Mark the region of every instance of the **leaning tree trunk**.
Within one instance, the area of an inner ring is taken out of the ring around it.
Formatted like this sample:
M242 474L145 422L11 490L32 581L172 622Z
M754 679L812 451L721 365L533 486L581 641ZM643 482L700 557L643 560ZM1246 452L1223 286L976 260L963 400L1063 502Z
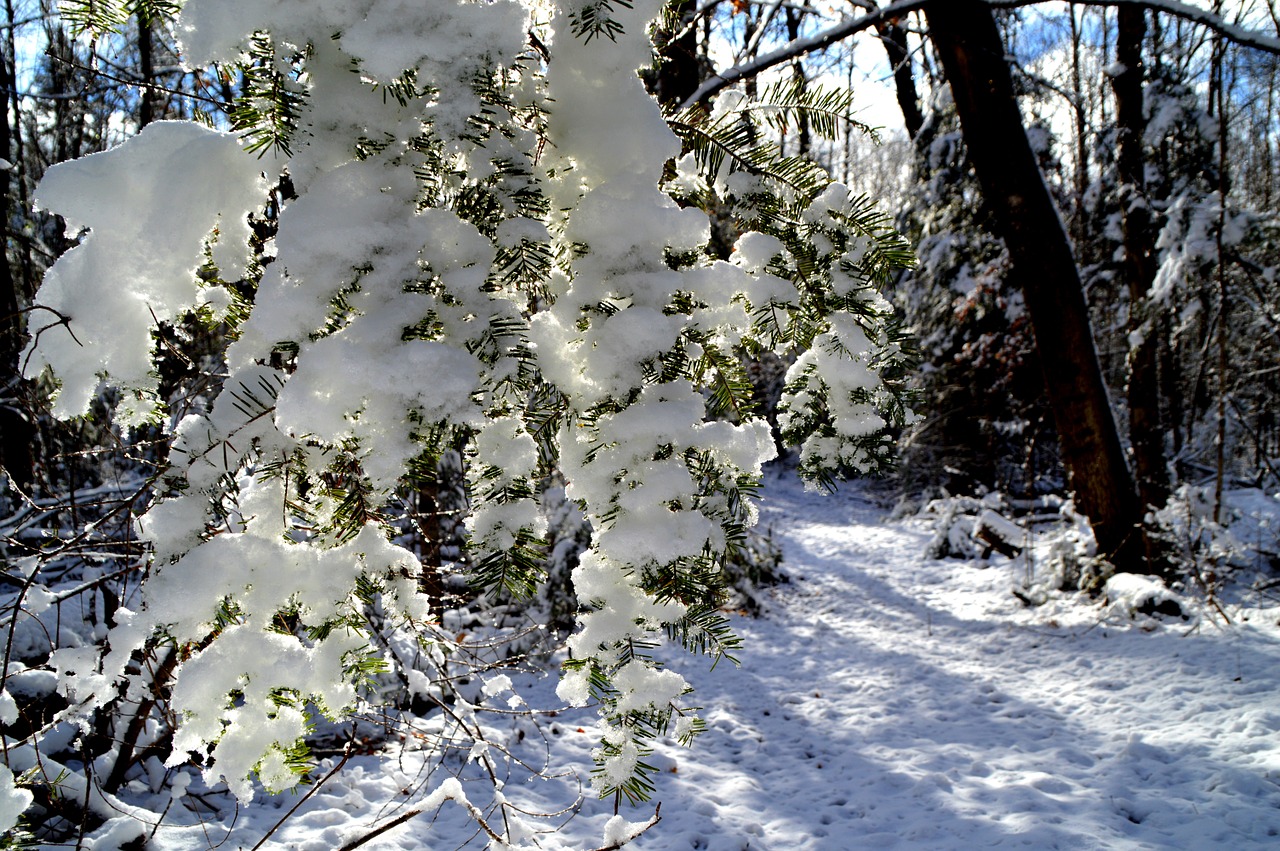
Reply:
M1141 527L1143 513L1115 424L1094 345L1083 290L1068 237L1046 187L1024 129L1000 35L989 8L982 0L935 0L924 7L930 34L952 90L969 155L1010 256L1014 275L1023 293L1043 368L1067 474L1079 509L1089 518L1100 552L1123 570L1148 570Z

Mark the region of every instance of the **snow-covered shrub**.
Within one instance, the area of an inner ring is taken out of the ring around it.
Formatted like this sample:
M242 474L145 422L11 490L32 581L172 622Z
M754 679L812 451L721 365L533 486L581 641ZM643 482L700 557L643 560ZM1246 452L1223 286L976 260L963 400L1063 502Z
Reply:
M1097 556L1096 545L1088 520L1077 512L1072 501L1049 495L1030 500L1018 499L993 491L978 497L952 497L930 501L919 514L929 520L934 532L925 552L929 558L958 558L977 562L1002 556L1009 568L1015 597L1026 605L1040 605L1058 592L1098 594L1115 568Z
M548 629L566 634L575 627L578 602L572 580L573 571L577 568L581 554L589 548L591 541L591 529L580 507L568 498L562 481L555 481L543 490L542 503L548 526L547 539L546 572L536 597L544 610L544 623Z
M951 558L972 559L979 557L982 548L973 537L975 521L978 514L982 509L982 501L978 498L961 496L931 500L923 507L921 514L936 517L932 521L933 535L925 551L926 557L934 559Z
M752 495L774 446L767 424L739 398L742 350L794 360L783 402L783 434L801 446L802 470L815 478L881 463L890 449L886 428L906 417L895 375L906 361L889 306L875 290L910 254L882 216L813 166L734 136L752 110L741 97L722 98L713 114L677 118L688 155L635 73L652 59L644 28L661 4L602 0L456 2L187 0L176 23L188 62L239 65L249 88L227 133L190 123L157 122L117 149L49 170L37 199L87 235L51 269L38 300L69 319L28 350L31 372L49 367L60 383L55 410L81 416L102 383L120 388L119 420L138 424L161 420L153 326L204 310L232 325L220 395L175 425L164 493L137 522L152 559L140 606L119 609L106 646L58 649L50 662L80 718L124 695L161 695L177 725L167 766L198 760L206 783L226 782L238 798L295 785L309 764L298 744L320 717L340 718L377 693L377 677L392 665L415 695L442 701L440 687L404 656L423 652L447 678L460 627L439 606L419 555L396 543L389 512L420 466L465 445L470 579L496 598L534 595L542 579L551 500L540 499L538 483L554 469L594 534L570 571L580 609L558 695L571 705L598 704L604 723L594 780L597 792L640 799L652 790L647 741L670 730L685 741L699 730L685 680L644 651L667 636L694 651L720 656L736 644L720 611L727 585L724 565L757 517ZM745 230L727 260L712 259L707 212L674 202L661 182L672 175L733 212ZM256 256L248 219L286 178L293 192L279 213L277 232ZM388 621L419 637L413 648L380 638Z
M1155 528L1181 572L1201 582L1225 579L1232 571L1250 574L1249 579L1269 573L1280 565L1280 496L1256 488L1234 489L1224 492L1221 508L1216 511L1213 487L1184 484L1177 489L1163 508L1153 514Z
M1029 604L1040 604L1057 592L1082 592L1111 601L1124 600L1116 612L1173 613L1172 597L1138 592L1147 586L1130 579L1123 593L1111 584L1116 567L1097 557L1095 542L1086 518L1077 513L1072 502L1049 496L1019 501L991 491L981 498L955 497L930 501L919 513L934 531L925 553L928 557L979 560L992 555L988 514L994 510L1015 533L1000 535L1020 549L1010 560L1018 598ZM1164 507L1151 513L1150 524L1172 567L1168 576L1174 591L1155 581L1169 595L1190 587L1212 598L1229 581L1255 586L1271 581L1280 562L1280 497L1256 488L1225 490L1216 521L1213 483L1197 486L1184 484L1178 488Z
M729 553L725 563L726 587L727 594L725 605L730 608L742 610L752 614L760 614L767 610L766 592L770 587L788 582L789 578L783 567L783 558L781 549L773 540L768 530L763 531L757 528L747 529L741 543Z

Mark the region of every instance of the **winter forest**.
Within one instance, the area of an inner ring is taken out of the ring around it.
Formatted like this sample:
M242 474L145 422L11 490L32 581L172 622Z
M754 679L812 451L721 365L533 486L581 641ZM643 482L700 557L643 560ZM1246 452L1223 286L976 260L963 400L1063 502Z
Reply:
M0 229L0 736L0 847L104 851L490 849L1263 848L1280 844L1280 16L1275 0L416 0L5 0L0 35Z

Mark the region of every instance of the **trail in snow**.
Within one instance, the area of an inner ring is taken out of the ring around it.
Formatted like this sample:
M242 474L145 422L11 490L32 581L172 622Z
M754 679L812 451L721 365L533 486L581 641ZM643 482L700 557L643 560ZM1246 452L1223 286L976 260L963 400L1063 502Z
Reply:
M734 621L746 644L739 669L724 663L708 674L704 660L672 655L671 665L695 683L709 729L690 750L663 745L655 756L662 821L633 845L643 851L685 849L782 851L905 848L1235 849L1280 847L1280 633L1277 609L1252 609L1249 622L1176 621L1147 632L1077 597L1063 597L1037 609L1023 609L1010 595L1011 569L923 558L928 532L917 524L893 522L855 486L828 498L804 493L792 477L769 480L763 517L782 545L792 582L777 589L767 617ZM396 814L389 806L414 779L413 760L403 757L358 759L298 810L264 847L329 851ZM589 716L566 713L527 731L516 752L531 760L575 767L585 782L592 742ZM436 822L422 815L362 846L367 849L454 849L474 836L459 807L447 803ZM543 839L544 847L596 847L610 805L591 800L557 840ZM248 848L295 800L285 796L243 811L234 834ZM537 808L577 788L571 777L549 787L512 778L506 794ZM158 833L161 848L207 848L204 838L189 829ZM552 679L533 685L551 703ZM651 810L639 807L627 817L642 822Z
M688 813L702 818L663 824L644 848L771 849L938 848L1232 848L1280 846L1280 695L1276 690L1280 650L1273 612L1254 612L1265 627L1173 626L1148 634L1130 624L1099 622L1104 613L1075 598L1037 610L1022 610L1009 593L1013 577L998 568L980 569L966 562L925 560L926 531L882 520L883 513L855 489L823 499L803 493L792 479L771 481L764 522L772 525L796 580L779 591L771 617L738 624L747 644L741 668L701 678L700 689L712 730L680 765L676 789L665 793L664 814Z

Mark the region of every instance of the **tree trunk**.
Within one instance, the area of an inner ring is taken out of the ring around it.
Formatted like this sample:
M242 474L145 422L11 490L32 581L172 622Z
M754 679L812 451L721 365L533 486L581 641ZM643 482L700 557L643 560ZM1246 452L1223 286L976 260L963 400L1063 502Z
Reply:
M980 0L936 0L924 6L931 37L952 90L970 158L1008 250L1016 279L1022 290L1041 360L1068 478L1079 509L1089 518L1100 552L1123 570L1145 570L1146 561L1140 526L1143 513L1122 448L1096 354L1083 291L1070 242L1047 189L1026 136L999 32L988 6Z
M1075 3L1070 3L1068 11L1072 47L1071 78L1071 90L1075 137L1075 205L1074 216L1076 245L1084 245L1088 226L1085 205L1085 198L1089 184L1089 159L1087 139L1087 123L1084 88L1082 79L1080 50L1082 37L1081 26L1077 23Z
M805 157L809 155L812 142L808 114L802 111L798 114L797 143L796 153L800 156ZM785 10L785 17L788 39L794 42L800 37L800 30L803 13L788 6ZM792 76L801 91L805 91L808 83L801 58L797 57L792 63Z
M135 13L138 29L139 73L142 81L140 90L138 122L140 131L155 119L153 83L154 76L154 52L152 26L151 20L145 8L140 5Z
M27 216L32 207L28 193L28 179L29 157L25 146L22 132L24 115L22 97L16 86L16 36L17 22L13 0L5 0L7 31L4 38L5 66L0 72L3 76L4 84L10 93L8 101L11 114L9 154L4 154L14 165L11 175L10 189L16 186L16 200L18 207ZM16 242L15 249L19 254L16 272L18 291L28 304L33 300L37 287L37 275L32 255L32 236L24 232L16 233L11 231L8 236Z
M1161 426L1158 363L1160 325L1151 314L1147 299L1156 275L1155 241L1145 183L1143 141L1145 129L1142 48L1146 32L1145 10L1137 7L1123 6L1118 9L1117 62L1121 71L1111 79L1116 100L1118 139L1117 161L1120 190L1124 254L1123 271L1129 295L1129 329L1131 342L1128 388L1131 448L1138 490L1143 506L1162 507L1168 497L1169 485L1164 448L1164 431Z
M660 60L653 85L653 93L662 104L668 106L679 106L696 91L703 78L702 64L698 56L697 30L693 23L697 11L696 0L679 0L672 9L672 18L678 20L678 27L684 28L662 43L659 49Z
M21 311L26 300L19 294L19 280L15 277L8 250L12 220L10 190L13 185L14 168L9 168L0 173L0 462L18 488L27 490L33 481L34 467L31 444L34 433L33 426L19 403L20 385L18 362L23 346L23 324ZM16 157L11 149L11 130L7 96L0 106L0 156L9 159ZM15 90L9 74L11 57L0 55L0 85L8 92Z
M906 30L895 20L877 27L877 33L886 51L887 57L893 72L896 98L904 119L904 125L910 139L915 139L924 123L924 117L920 107L920 102L915 83Z

